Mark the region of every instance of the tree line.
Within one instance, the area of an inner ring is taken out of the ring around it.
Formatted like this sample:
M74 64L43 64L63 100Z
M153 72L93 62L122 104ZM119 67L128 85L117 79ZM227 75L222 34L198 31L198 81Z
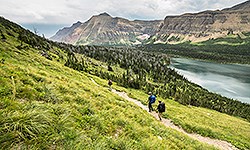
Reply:
M155 44L139 46L137 48L143 51L152 52L159 52L167 54L173 56L179 56L198 59L205 60L213 61L221 63L233 63L250 64L250 55L249 51L250 43L250 38L248 38L241 42L245 44L241 44L235 45L216 44L216 40L212 40L208 41L203 44L199 45L193 45L188 42L174 45L168 44Z

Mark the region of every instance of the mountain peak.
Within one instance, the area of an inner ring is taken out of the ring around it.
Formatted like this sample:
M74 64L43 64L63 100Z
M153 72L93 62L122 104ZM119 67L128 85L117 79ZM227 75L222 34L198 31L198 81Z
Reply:
M72 25L79 25L83 23L79 21L78 21Z
M98 15L99 16L108 16L112 17L106 12L104 12Z

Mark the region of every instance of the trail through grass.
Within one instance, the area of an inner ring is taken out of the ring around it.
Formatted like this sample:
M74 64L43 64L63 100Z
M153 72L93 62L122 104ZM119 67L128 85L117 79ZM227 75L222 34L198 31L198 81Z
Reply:
M162 120L162 124L163 124L167 127L168 127L172 128L193 138L201 142L207 143L208 144L213 145L221 149L222 150L237 150L237 148L232 145L232 144L225 141L223 141L216 139L212 139L208 137L206 137L200 136L202 135L188 133L181 128L173 124L171 120L163 118ZM147 106L143 105L141 102L136 100L129 97L128 96L125 92L119 92L113 89L112 92L113 92L127 100L132 102L139 106L140 107L144 110L148 110ZM151 115L158 119L158 114L155 112L150 112Z
M250 123L244 119L231 116L212 110L207 109L199 107L187 106L182 105L175 101L170 99L164 99L157 96L157 100L162 100L166 105L166 112L162 114L164 118L171 120L173 124L183 129L189 133L195 133L200 135L204 137L209 137L213 139L217 139L228 142L232 144L237 148L246 150L250 149L250 141L249 143L250 135ZM123 91L127 93L129 97L141 102L143 105L147 105L147 100L148 96L144 91L126 88L118 86L114 83L112 87L118 91ZM108 88L106 80L101 79L94 76L88 76L91 78L101 86ZM155 107L157 106L152 106Z

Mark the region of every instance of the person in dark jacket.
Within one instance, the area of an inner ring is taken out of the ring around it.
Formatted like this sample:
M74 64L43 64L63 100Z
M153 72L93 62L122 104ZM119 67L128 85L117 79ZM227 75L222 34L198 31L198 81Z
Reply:
M153 111L153 109L152 105L155 101L156 99L155 95L152 94L152 92L149 92L150 97L149 95L148 100L148 104L149 112Z
M111 92L112 88L112 86L111 88L112 84L112 80L110 78L108 81L109 89Z
M158 107L157 107L159 119L162 120L162 113L165 112L165 103L160 101L159 102Z

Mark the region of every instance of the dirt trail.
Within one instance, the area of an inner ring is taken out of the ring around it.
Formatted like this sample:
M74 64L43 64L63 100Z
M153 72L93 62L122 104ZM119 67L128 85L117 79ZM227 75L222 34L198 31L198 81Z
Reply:
M238 150L237 148L230 143L228 143L228 142L216 139L212 139L208 137L206 137L200 136L202 135L188 133L181 128L175 125L168 119L162 118L162 124L163 124L167 127L168 127L172 128L189 136L190 137L199 141L202 142L212 145L222 150ZM112 92L117 94L125 99L134 103L140 107L148 112L148 107L144 105L139 101L136 100L129 97L128 96L125 92L119 92L113 89L112 88ZM156 112L150 112L150 114L156 118L158 120L159 120L158 115Z
M216 139L212 139L208 137L204 137L200 135L191 133L188 133L182 129L182 128L175 125L168 119L162 118L162 119L161 123L167 127L169 127L178 131L189 136L190 137L199 141L205 143L212 145L222 150L238 150L236 147L226 141L224 141ZM148 112L148 107L144 105L139 101L128 97L127 93L123 92L115 91L117 90L112 89L111 91L116 94L131 102L135 103L137 105ZM158 120L159 120L158 115L156 112L150 112L150 114L156 118ZM90 78L92 82L98 86L100 86L91 78Z

